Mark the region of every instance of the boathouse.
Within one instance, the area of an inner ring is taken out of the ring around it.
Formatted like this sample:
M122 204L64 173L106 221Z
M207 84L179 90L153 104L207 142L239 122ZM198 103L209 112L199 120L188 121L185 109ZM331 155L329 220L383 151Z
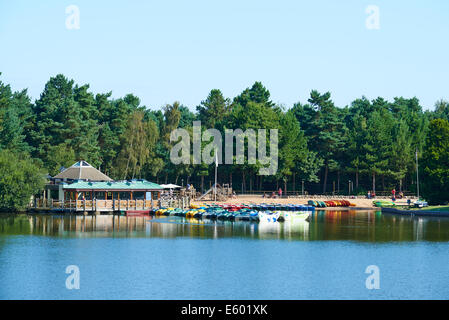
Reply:
M160 194L163 189L160 185L148 181L143 179L132 179L134 180L100 182L84 181L77 181L70 184L64 184L63 187L65 203L69 202L69 204L74 203L77 211L106 211L141 210L153 208L160 198Z
M97 169L92 166L83 160L77 162L70 167L65 169L55 176L50 179L56 184L63 182L71 182L79 180L92 181L112 181L112 179Z
M63 185L66 183L72 183L76 181L88 181L93 182L114 181L112 179L85 161L82 160L77 162L68 168L63 168L60 173L53 177L49 177L49 183L46 184L44 189L42 195L41 199L45 201L49 200L53 200L64 201L64 196Z
M159 185L143 179L135 179L131 180L115 181L85 161L81 160L70 167L65 169L55 176L50 178L49 182L46 186L41 199L34 199L33 207L36 209L51 209L67 211L91 211L100 212L104 211L111 212L115 211L146 210L158 206L163 188Z
M64 199L81 200L145 200L158 199L160 193L163 188L159 185L143 179L135 179L131 180L119 181L99 182L79 181L69 184L63 184L64 195Z

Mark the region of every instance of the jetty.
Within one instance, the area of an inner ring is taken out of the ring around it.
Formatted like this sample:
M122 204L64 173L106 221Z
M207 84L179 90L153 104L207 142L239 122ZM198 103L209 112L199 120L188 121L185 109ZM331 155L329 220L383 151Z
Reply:
M418 209L412 210L402 209L390 207L384 207L382 208L381 209L382 213L407 216L414 217L414 216L421 217L449 217L449 211L436 210L428 209Z

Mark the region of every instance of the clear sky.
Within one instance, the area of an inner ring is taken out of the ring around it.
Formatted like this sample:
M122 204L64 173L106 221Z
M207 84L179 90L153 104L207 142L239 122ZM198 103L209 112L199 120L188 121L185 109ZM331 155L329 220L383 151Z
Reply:
M418 97L426 109L433 109L435 101L442 98L449 99L449 1L383 0L358 1L354 0L274 1L253 0L127 1L77 1L12 1L0 0L0 64L1 80L12 85L15 90L28 88L31 96L37 99L49 77L61 73L81 84L89 83L94 92L112 91L115 98L131 93L138 95L146 106L156 108L176 100L193 109L214 88L221 89L225 96L232 98L259 80L270 90L273 101L289 107L297 101L305 102L311 90L330 91L337 105L343 106L364 95L371 99L381 96L391 100L395 96ZM80 30L66 29L66 6L77 5L80 11ZM379 30L367 29L366 20L369 15L365 11L368 5L376 5L379 9Z

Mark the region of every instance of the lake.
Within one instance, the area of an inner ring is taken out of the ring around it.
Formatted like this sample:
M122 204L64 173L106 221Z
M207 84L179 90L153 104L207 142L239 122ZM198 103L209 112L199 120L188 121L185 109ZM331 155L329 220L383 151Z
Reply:
M188 220L178 217L68 216L44 215L0 215L0 299L449 299L449 218L414 218L382 214L375 211L318 211L307 221L265 223ZM79 289L66 289L67 266L76 266L79 271ZM364 273L369 265L378 267L379 289L367 289L366 280L372 273Z

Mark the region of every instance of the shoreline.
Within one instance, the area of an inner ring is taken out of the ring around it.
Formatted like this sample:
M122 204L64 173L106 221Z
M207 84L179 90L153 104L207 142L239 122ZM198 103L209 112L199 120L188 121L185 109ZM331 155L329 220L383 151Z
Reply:
M201 206L206 204L208 205L215 204L219 205L228 204L232 205L233 204L237 205L244 204L279 204L308 205L309 200L325 201L330 200L347 200L356 206L344 207L332 207L316 208L317 211L330 211L371 210L375 210L379 211L382 209L373 205L373 199L360 198L352 199L349 197L343 197L339 196L333 197L317 197L311 196L310 198L296 197L274 198L264 198L260 196L248 195L240 195L234 198L231 198L225 201L213 201L209 200L195 201L191 201L190 205L197 205ZM52 210L29 210L4 210L0 212L0 215L17 214L70 214L70 212L49 212ZM395 213L399 214L403 212L396 212ZM403 199L404 204L407 203ZM442 215L440 211L438 215ZM404 214L411 214L409 213L403 213Z
M347 200L351 203L356 205L352 207L334 207L318 208L316 209L338 210L342 209L357 210L376 210L381 208L373 206L373 199L359 198L353 199L349 197L343 197L339 196L331 197L318 197L314 196L306 197L296 197L274 198L264 198L260 196L248 195L240 195L236 197L228 199L225 201L213 201L209 200L197 201L191 201L191 204L197 205L210 204L220 204L218 205L227 204L283 204L304 205L308 205L309 200L323 201L334 200Z
M53 212L50 210L42 210L38 211L20 211L10 212L6 211L4 212L0 212L0 216L17 215L70 215L83 216L83 213L65 212ZM381 208L379 208L372 206L374 207L324 207L316 208L314 212L325 211L380 211ZM120 216L123 214L113 213L104 213L99 215L113 215ZM98 215L96 214L87 214L90 215ZM200 203L204 205L204 202ZM127 216L132 216L131 214ZM449 217L449 212L448 215Z

